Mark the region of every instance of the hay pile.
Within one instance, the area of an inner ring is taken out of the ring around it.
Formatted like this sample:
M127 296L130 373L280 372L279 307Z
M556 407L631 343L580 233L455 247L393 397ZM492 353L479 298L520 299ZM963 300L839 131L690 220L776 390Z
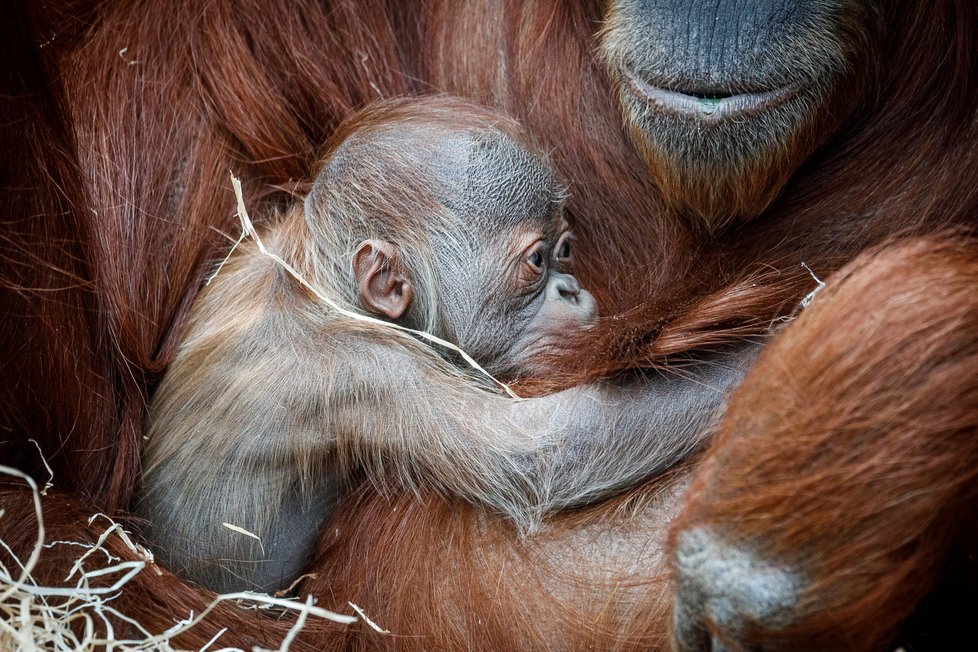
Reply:
M154 564L152 553L133 541L122 527L103 514L94 514L88 522L104 521L108 525L94 544L60 540L46 541L40 497L51 485L39 489L33 478L16 469L0 465L0 474L23 481L31 488L37 525L37 534L31 554L24 561L0 538L0 547L14 562L11 568L0 562L0 650L78 652L93 650L126 651L133 650L176 651L173 640L194 627L221 602L233 601L245 609L262 609L281 613L292 611L298 614L294 625L283 639L278 649L286 651L309 617L350 624L359 618L339 614L314 606L311 595L303 602L256 593L244 592L217 596L206 610L183 619L174 618L176 624L162 632L154 632L114 607L113 603L126 589L126 585L140 573L158 571ZM64 580L66 586L46 586L33 576L43 549L56 546L78 547L78 556ZM106 544L113 537L135 554L138 560L122 560L112 554ZM113 623L126 622L138 636L123 639L117 636ZM220 646L221 629L200 651L237 650ZM6 516L0 503L0 520Z

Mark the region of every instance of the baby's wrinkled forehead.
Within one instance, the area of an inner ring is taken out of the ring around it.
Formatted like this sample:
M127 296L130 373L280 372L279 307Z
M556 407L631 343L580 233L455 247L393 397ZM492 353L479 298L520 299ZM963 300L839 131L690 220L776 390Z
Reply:
M356 184L362 191L400 194L406 190L430 197L460 217L482 223L486 226L517 224L529 219L559 216L566 190L543 156L530 150L511 135L489 125L480 129L452 129L435 125L401 124L364 134L356 132L336 149L315 184Z
M559 214L565 195L564 187L545 160L530 151L511 137L498 131L480 134L469 140L465 195L470 203L471 215L481 217L495 223L516 224L532 218L538 220L545 216L555 216Z
M447 208L460 217L482 222L487 226L517 224L529 219L537 219L559 213L566 191L543 156L531 151L512 136L498 129L486 128L481 130L448 130L414 134L420 137L412 143L410 135L402 145L413 148L417 168L429 182L432 194Z

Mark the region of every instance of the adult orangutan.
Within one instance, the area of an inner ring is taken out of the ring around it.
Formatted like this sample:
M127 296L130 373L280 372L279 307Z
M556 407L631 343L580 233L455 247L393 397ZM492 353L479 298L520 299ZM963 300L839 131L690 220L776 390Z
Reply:
M932 621L956 601L940 601L951 577L974 591L971 561L976 465L975 325L975 189L978 9L968 0L677 2L376 2L175 4L163 13L150 3L16 5L4 18L3 138L4 314L3 456L25 469L39 470L31 434L50 458L62 496L48 499L54 533L93 536L73 523L81 513L127 508L138 478L139 430L146 397L171 358L190 301L221 245L214 228L232 231L232 206L225 180L228 166L245 176L249 205L269 215L310 179L318 148L343 116L376 97L447 90L504 109L523 123L571 185L568 209L581 236L580 270L607 317L592 345L559 381L566 384L627 367L675 363L676 356L784 326L735 396L705 461L617 500L554 518L546 531L525 540L489 513L433 495L380 497L366 489L349 499L322 533L313 589L325 603L353 600L396 636L384 638L367 630L309 631L308 643L382 647L662 647L673 634L681 647L881 647L899 635L944 631ZM206 596L166 575L139 577L127 608L164 628L170 614L207 603ZM230 625L224 644L274 639L287 626L222 608L190 644ZM14 544L32 524L10 493L1 534ZM660 555L666 531L683 504L672 535L674 584ZM797 304L816 286L802 262L828 284L794 320ZM688 499L681 497L691 470L697 476ZM65 570L49 556L51 578ZM955 617L977 602L959 601Z

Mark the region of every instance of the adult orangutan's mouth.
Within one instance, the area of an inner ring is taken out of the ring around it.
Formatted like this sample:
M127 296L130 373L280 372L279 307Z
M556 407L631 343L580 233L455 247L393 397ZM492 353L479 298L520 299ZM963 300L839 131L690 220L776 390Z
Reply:
M640 99L654 106L656 110L705 121L718 121L730 118L747 115L772 108L785 102L798 93L798 87L787 87L757 92L729 92L722 90L695 91L670 89L654 85L642 79L632 71L626 71L627 87Z

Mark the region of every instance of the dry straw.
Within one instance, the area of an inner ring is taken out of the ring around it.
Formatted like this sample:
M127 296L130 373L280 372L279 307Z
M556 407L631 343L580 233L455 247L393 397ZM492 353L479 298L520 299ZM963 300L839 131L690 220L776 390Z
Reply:
M190 614L162 633L153 633L136 620L115 608L113 602L130 580L149 566L157 572L151 553L133 541L122 527L103 514L95 514L89 520L89 525L97 519L105 520L109 525L94 544L69 541L47 542L41 504L41 492L33 478L14 468L0 465L0 474L20 479L31 488L37 528L35 542L28 558L23 562L1 538L0 545L14 562L12 569L0 562L0 649L22 652L86 652L94 650L177 652L172 639L194 628L221 602L234 601L242 608L274 609L298 612L298 617L278 649L285 652L310 617L346 624L356 622L359 618L334 612L315 606L311 595L303 602L250 592L220 595L199 615ZM32 577L43 549L61 545L76 546L85 550L77 559L65 578L67 586L57 587L44 586ZM124 561L111 554L104 544L114 536L139 557L134 561ZM222 630L199 650L239 650L220 646L220 638L226 630ZM117 636L113 623L126 623L135 635L124 637ZM92 586L92 581L104 577L116 577L110 586ZM379 630L368 618L361 616L370 626ZM0 504L0 519L5 516Z

